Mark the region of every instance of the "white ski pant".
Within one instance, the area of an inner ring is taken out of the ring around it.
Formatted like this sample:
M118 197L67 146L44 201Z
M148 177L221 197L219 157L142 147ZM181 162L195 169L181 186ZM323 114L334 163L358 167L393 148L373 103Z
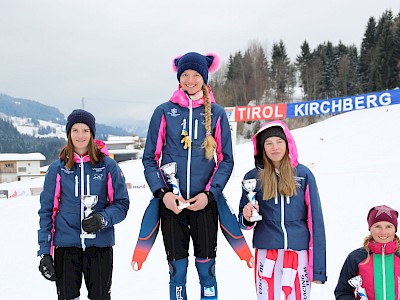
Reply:
M262 249L256 249L255 257L256 261L255 270L255 281L257 296L257 300L310 300L311 285L308 278L308 255L307 250L296 251L279 249L268 250Z

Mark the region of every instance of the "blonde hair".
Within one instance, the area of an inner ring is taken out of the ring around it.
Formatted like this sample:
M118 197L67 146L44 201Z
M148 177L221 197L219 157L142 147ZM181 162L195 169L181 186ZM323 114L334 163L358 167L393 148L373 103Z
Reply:
M207 84L203 84L202 88L204 100L205 100L204 104L205 108L205 122L206 136L203 142L201 147L205 150L205 156L208 160L212 160L213 159L215 150L217 145L215 140L211 133L211 103L209 91L206 85Z
M291 196L296 195L296 182L294 176L294 170L291 165L290 159L288 153L287 149L284 156L282 159L280 167L278 177L276 173L275 168L272 162L265 153L263 146L262 145L263 160L263 164L264 168L259 171L258 176L260 180L263 191L263 199L268 200L277 197L277 191L284 196Z
M60 153L60 157L65 163L65 165L67 169L71 169L75 163L74 158L74 147L71 138L71 134L69 131L68 136L67 144L61 149ZM88 156L89 154L91 164L95 164L99 162L104 156L104 155L98 147L96 143L95 144L93 136L91 133L88 148Z
M365 237L363 244L363 248L367 251L367 257L362 264L365 264L369 262L370 258L370 251L369 246L368 246L371 241L374 241L372 236L370 233L369 235ZM396 233L395 235L396 247L396 252L400 252L400 240Z

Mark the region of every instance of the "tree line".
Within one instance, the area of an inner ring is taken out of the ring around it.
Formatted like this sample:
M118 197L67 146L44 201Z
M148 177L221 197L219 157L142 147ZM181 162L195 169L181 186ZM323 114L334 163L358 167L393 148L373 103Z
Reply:
M400 12L394 17L391 10L386 10L376 22L374 17L369 18L359 51L355 45L346 45L340 42L336 45L329 41L318 45L312 50L306 40L300 47L300 52L292 63L288 56L285 45L282 40L273 44L270 59L267 52L258 41L253 41L244 52L239 51L230 55L227 63L211 78L210 83L218 103L226 107L290 102L323 99L353 95L396 88L400 85ZM302 126L316 121L320 117L310 117L300 121ZM302 93L301 98L294 98L296 87L300 87Z

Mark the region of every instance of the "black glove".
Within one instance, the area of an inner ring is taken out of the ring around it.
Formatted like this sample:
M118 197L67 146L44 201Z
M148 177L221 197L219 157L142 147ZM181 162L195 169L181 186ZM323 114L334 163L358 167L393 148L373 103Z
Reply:
M82 227L85 232L90 233L95 233L101 230L105 225L105 221L103 216L99 213L95 213L93 214L92 214L83 220L82 221Z
M156 198L162 200L166 193L171 192L173 191L170 189L165 188L161 188L157 190L153 193L154 198Z
M53 260L52 256L48 255L49 254L44 254L41 259L40 261L39 270L41 273L47 280L54 281L56 280L55 269L54 270Z
M215 199L212 193L213 192L208 191L204 191L204 192L207 196L208 200L208 204L214 201L215 201Z

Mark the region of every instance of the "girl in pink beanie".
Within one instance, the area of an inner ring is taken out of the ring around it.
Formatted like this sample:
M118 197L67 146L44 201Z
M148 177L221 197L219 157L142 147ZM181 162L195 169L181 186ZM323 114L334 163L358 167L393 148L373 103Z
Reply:
M398 283L400 279L400 248L399 237L397 236L398 212L392 208L384 205L371 208L367 216L368 226L370 233L364 240L363 247L353 251L349 254L343 266L335 291L335 295L337 300L356 299L363 299L367 300L382 299L399 299L399 288Z

